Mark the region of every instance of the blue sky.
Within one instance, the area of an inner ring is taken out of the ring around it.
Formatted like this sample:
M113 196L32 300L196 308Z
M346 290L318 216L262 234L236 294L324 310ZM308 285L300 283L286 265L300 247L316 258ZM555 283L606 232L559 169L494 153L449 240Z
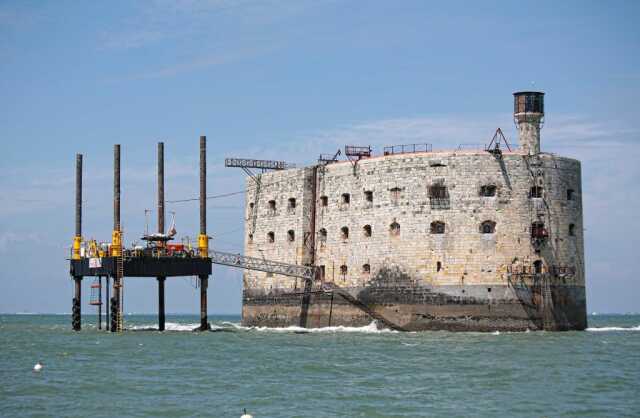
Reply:
M243 172L222 167L224 156L270 158L305 164L346 144L371 144L379 152L384 145L430 141L435 148L450 148L462 143L486 143L498 126L515 142L511 92L532 87L546 91L546 123L542 133L542 150L581 159L583 167L588 310L602 312L638 312L640 288L635 262L639 238L640 129L637 123L640 88L640 2L507 2L189 1L148 1L134 2L0 1L0 170L0 312L70 312L72 289L66 258L73 233L74 159L78 151L85 157L84 236L108 241L112 222L112 145L121 142L123 155L123 224L127 244L138 238L144 229L144 208L155 208L155 143L163 139L166 150L167 201L197 196L198 135L208 135L209 194L242 190ZM208 202L208 219L215 249L242 251L242 195ZM215 266L209 301L210 312L239 313L241 302L241 272ZM167 311L198 312L198 294L187 277L167 283ZM127 280L126 311L156 312L156 289L154 281ZM178 234L194 236L198 229L198 203L167 204L167 209L176 211ZM88 295L90 280L84 280L84 292Z

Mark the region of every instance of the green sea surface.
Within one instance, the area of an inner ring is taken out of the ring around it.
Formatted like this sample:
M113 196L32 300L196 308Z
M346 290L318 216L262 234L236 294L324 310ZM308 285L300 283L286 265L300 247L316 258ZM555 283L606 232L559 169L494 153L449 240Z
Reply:
M215 332L190 332L198 324L197 316L169 315L166 333L155 332L156 318L150 315L127 315L125 325L128 330L118 335L95 329L96 316L84 315L82 332L72 332L69 315L0 315L0 417L240 417L244 408L255 417L439 417L500 416L545 417L640 417L640 315L590 315L586 332L470 333L435 332L401 333L376 329L375 325L359 328L332 327L318 330L249 328L239 326L239 317L210 317ZM38 360L45 365L41 372L32 371Z

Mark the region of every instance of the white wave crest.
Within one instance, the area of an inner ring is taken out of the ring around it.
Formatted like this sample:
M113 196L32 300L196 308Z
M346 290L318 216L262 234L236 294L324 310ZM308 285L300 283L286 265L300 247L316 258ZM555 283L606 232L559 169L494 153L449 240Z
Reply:
M640 324L639 326L631 327L592 327L586 328L586 331L595 332L619 331L640 331Z
M266 332L281 332L285 333L289 332L300 333L377 333L397 333L397 331L386 328L379 329L375 320L368 325L359 327L338 326L334 326L318 328L305 328L297 326L292 326L279 328L275 327L243 327L239 325L231 323L235 328L242 329L253 331Z

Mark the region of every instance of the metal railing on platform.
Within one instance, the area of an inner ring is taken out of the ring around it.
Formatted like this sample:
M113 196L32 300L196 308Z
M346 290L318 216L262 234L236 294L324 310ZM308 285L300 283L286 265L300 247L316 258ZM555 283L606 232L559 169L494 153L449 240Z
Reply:
M407 153L426 152L432 152L432 144L426 143L421 144L406 144L396 145L384 147L384 155L403 154Z

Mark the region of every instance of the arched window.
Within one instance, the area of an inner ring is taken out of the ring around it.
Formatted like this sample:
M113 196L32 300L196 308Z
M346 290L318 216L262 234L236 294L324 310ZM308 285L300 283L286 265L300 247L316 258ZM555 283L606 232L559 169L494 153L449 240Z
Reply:
M530 190L530 198L542 198L543 196L543 187L541 186L532 186Z
M295 241L295 234L294 230L289 230L287 233L287 238L289 242L291 242Z
M493 234L495 231L495 227L496 223L492 221L488 220L483 222L480 225L480 233L485 234Z
M575 224L569 224L568 233L569 231L569 236L575 236Z
M345 226L341 228L341 237L344 241L345 240L349 238L349 228Z
M363 264L362 269L362 273L366 275L370 274L370 266L367 262L367 264Z
M371 237L372 235L372 230L371 225L365 225L363 228L363 235L366 237Z
M253 243L253 234L251 233L249 234L248 235L248 243L251 244Z
M346 276L348 272L348 267L345 265L341 265L340 268L340 273L342 276Z
M270 243L274 243L275 239L275 233L272 231L267 233L267 242Z
M445 232L445 223L440 221L435 221L431 223L430 228L430 233L433 234L444 234Z
M390 225L390 235L393 236L399 236L400 234L400 224L395 221L391 224Z
M276 201L274 200L269 200L268 203L268 207L269 211L271 214L275 214L276 210Z
M325 228L321 228L318 233L318 238L320 242L321 243L325 243L327 239L327 231Z
M321 196L320 199L320 205L323 207L327 207L328 205L328 197L326 196Z
M480 196L485 197L494 197L496 194L496 186L494 185L482 185L480 189Z
M397 203L398 202L400 198L401 188L397 187L394 187L390 189L390 196L391 200L393 203Z
M341 196L341 203L347 205L350 203L350 194L348 193L343 193Z

